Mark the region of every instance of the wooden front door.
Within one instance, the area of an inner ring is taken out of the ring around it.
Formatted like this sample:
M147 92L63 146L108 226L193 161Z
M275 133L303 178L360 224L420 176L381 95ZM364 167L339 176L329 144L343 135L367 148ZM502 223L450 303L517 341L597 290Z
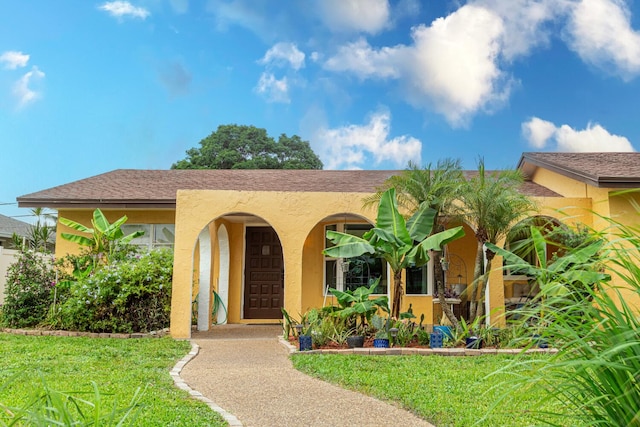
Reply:
M246 227L245 275L244 304L244 319L278 319L282 317L281 309L283 305L284 289L284 272L282 250L281 244L277 235L271 227Z

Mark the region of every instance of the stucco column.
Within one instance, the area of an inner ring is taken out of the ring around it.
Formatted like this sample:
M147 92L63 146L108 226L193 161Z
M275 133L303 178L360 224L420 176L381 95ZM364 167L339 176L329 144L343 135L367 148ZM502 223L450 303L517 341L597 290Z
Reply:
M505 316L504 293L504 276L502 267L503 263L503 257L496 254L492 261L492 269L489 273L486 300L488 302L486 312L488 325L496 327L504 327L506 324ZM501 239L496 245L500 247L505 247L505 239Z
M170 324L170 333L173 338L185 339L191 337L192 285L194 263L193 259L195 243L198 237L198 232L194 232L192 222L189 217L193 207L187 203L179 204L181 191L178 191L175 225L174 260Z
M297 318L299 313L302 313L302 271L303 251L304 239L295 238L290 240L282 247L284 260L284 307L290 315Z

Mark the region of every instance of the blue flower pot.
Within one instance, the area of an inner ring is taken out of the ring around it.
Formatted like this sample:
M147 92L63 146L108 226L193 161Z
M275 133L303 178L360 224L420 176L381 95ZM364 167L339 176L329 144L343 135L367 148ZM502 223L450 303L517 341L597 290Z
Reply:
M298 337L299 341L299 351L307 351L312 350L312 337L309 335L301 335Z
M452 340L453 336L452 330L450 326L443 326L437 325L433 327L434 334L435 333L439 332L443 335Z
M443 339L444 335L439 331L435 331L435 332L430 334L430 347L433 348L442 348L443 346Z
M469 337L465 339L466 348L471 349L480 349L482 346L482 341L480 338L476 337Z
M374 338L373 345L376 348L389 348L389 339L387 338Z

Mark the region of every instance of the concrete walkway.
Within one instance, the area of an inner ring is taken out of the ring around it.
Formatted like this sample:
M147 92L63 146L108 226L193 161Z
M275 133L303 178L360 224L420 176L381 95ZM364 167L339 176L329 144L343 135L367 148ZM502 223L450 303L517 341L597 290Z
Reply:
M199 354L184 367L180 375L189 386L214 402L228 412L235 415L245 427L304 426L322 427L357 426L406 426L427 427L432 425L408 412L392 405L330 384L307 376L294 369L288 357L288 351L276 338L282 331L281 326L263 325L258 326L238 325L215 326L212 331L204 333L194 333L192 340L201 347Z

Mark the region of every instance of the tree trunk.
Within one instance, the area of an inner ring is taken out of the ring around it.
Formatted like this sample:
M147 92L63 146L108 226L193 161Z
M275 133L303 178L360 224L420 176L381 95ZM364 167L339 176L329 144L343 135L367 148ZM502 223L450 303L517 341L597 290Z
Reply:
M402 300L403 292L401 276L402 270L393 272L394 292L391 317L398 319L399 317Z
M475 319L477 311L478 295L478 290L483 274L484 255L483 250L484 245L479 239L477 242L477 248L474 269L473 280L471 286L471 292L467 294L470 307L469 308L469 318L466 322L471 323Z
M447 303L446 304L444 285L441 281L437 281L437 289L439 302L444 313L457 331L459 328L459 323L457 319Z
M484 316L484 309L485 295L489 280L489 276L491 269L492 261L491 259L487 259L486 271L485 272L482 279L482 285L480 289L480 295L477 306L476 317Z

